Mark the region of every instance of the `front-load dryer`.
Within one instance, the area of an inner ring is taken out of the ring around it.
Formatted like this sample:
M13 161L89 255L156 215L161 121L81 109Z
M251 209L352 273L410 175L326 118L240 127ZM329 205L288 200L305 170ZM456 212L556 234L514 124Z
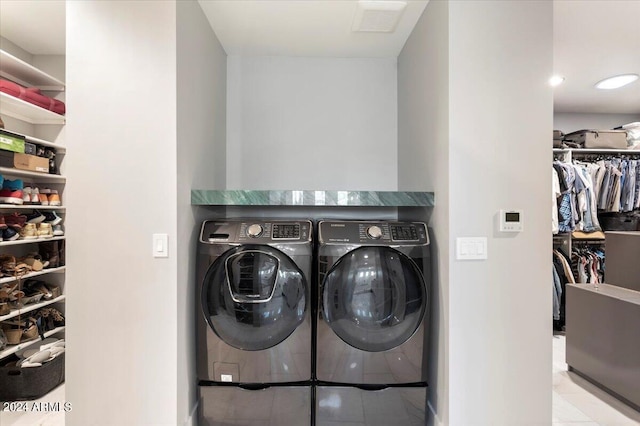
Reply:
M321 221L318 225L318 241L317 354L316 373L319 384L316 405L318 422L349 422L369 424L423 424L426 404L427 350L429 307L430 248L426 224L413 222L359 221Z
M206 221L201 226L198 244L197 277L199 284L197 298L197 371L200 399L199 416L200 424L309 424L311 408L312 347L311 292L310 285L313 248L312 237L312 222L304 220L225 219ZM287 410L271 409L286 404Z

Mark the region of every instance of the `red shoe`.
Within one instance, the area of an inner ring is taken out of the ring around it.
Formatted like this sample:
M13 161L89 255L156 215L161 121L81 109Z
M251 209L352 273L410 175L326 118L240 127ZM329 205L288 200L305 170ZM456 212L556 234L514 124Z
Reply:
M23 189L14 190L6 189L2 189L0 192L0 203L10 204L23 205Z
M3 219L6 225L12 227L16 229L21 229L24 225L27 219L26 215L19 214L15 212L11 215L7 215L3 217Z

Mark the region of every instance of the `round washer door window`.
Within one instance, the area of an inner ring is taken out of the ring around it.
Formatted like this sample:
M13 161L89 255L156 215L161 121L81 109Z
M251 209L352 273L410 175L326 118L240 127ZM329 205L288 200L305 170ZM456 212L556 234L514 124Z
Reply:
M246 350L262 350L270 348L284 341L302 323L307 303L306 280L302 272L288 256L277 249L268 246L246 245L228 250L213 263L205 276L201 295L203 312L207 321L215 333L228 344L236 348Z
M335 263L326 276L323 283L322 298L324 318L331 328L344 342L356 348L370 352L386 351L395 348L409 339L416 331L424 316L428 302L428 298L422 273L409 257L390 247L361 247L346 254Z

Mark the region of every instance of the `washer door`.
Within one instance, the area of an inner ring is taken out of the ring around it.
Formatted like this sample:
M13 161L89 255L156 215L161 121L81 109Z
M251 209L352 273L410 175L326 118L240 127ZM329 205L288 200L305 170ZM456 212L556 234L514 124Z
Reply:
M368 352L377 352L393 349L408 340L418 328L424 316L428 302L428 298L422 273L409 257L390 247L362 247L348 253L339 259L325 276L322 292L322 308L325 320L336 334L349 345Z
M212 330L226 343L238 349L254 351L268 349L284 341L303 321L307 304L306 281L303 273L287 255L276 249L268 246L246 245L231 249L222 254L210 267L204 279L201 296L203 313Z

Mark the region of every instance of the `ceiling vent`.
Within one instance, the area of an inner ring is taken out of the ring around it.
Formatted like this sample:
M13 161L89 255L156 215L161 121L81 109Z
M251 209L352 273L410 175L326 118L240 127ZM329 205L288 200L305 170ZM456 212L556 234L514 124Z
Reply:
M395 29L407 4L405 1L358 1L352 27L352 31L357 32L393 32Z

